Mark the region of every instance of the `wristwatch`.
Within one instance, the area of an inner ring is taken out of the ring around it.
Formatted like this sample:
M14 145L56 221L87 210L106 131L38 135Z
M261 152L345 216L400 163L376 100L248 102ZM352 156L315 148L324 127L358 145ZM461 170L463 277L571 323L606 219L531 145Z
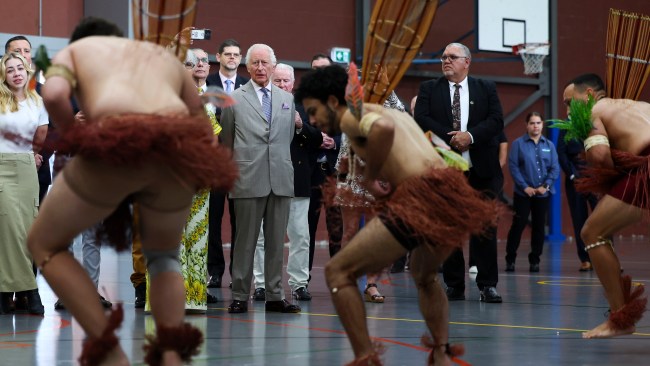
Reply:
M547 190L550 188L549 184L546 183L541 186Z

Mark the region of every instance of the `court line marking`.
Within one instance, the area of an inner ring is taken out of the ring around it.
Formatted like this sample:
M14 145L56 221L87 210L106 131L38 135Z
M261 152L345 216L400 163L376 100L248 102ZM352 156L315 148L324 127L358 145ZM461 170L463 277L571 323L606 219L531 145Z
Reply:
M465 322L449 321L449 325L461 325L483 327L518 329L543 330L554 331L573 332L580 333L588 331L588 329L563 328L523 325L516 325L492 323L483 323ZM396 318L367 316L367 319L386 321L411 322L414 323L424 323L423 319ZM302 312L299 314L320 317L338 317L337 314L316 313ZM217 316L212 316L208 315L208 317L215 317L226 320L238 320L245 321L250 320L250 322L259 323L265 323L262 321L258 321L247 319L240 319ZM307 329L322 330L319 328L313 328L286 324L290 327L295 327L303 329ZM650 336L650 333L642 333L636 332L631 335L643 336L645 337ZM335 333L346 334L344 331L328 330L323 328L323 331L329 331ZM227 310L227 308L212 308L210 309ZM383 338L377 338L377 340L383 340ZM273 325L280 325L280 323L272 324ZM391 339L386 341L392 343ZM413 349L413 345L409 345Z

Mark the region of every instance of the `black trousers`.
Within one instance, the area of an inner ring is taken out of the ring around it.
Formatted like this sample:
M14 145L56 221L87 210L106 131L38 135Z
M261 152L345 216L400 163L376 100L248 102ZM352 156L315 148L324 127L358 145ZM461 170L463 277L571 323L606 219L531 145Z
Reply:
M235 214L233 200L227 199L226 194L217 192L210 192L209 204L208 243L207 263L209 276L221 279L225 271L225 262L222 244L222 218L223 220L225 201L227 200L229 209L231 230L231 237L230 241L231 245L229 271L232 275L232 261L234 249L236 224L235 223Z
M580 193L576 192L574 182L567 178L565 180L565 189L567 201L569 207L573 225L577 252L579 258L581 262L585 262L590 261L588 253L584 250L585 244L580 235L582 228L588 217L589 213L589 206L593 212L598 201L597 197L590 193Z
M530 264L538 264L543 251L543 247L545 238L545 229L550 197L532 197L522 196L515 193L513 196L513 204L514 214L512 224L508 233L506 249L506 263L515 263L522 234L528 223L528 217L531 216L531 249L528 258Z
M476 278L477 286L481 290L485 287L496 287L498 280L497 249L497 233L496 226L486 232L486 234L480 237L472 236L469 243L469 251L473 261L477 267L478 273ZM447 286L460 290L465 290L465 261L462 249L458 249L452 253L443 265L443 275L444 281ZM483 178L478 176L471 170L466 174L470 185L475 189L484 193L485 196L491 199L495 199L502 185L502 179L499 177Z
M322 193L321 186L327 176L333 173L326 163L317 163L312 173L311 182L313 186L310 193L310 200L308 217L310 240L309 263L309 269L311 272L315 250L315 241L316 233L320 217L322 204ZM334 206L325 209L326 221L329 243L329 252L331 257L341 249L341 244L343 232L342 214L339 206Z

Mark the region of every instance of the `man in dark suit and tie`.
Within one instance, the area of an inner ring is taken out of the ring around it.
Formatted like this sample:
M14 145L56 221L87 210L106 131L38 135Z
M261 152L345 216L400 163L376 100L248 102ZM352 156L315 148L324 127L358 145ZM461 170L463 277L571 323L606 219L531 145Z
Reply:
M290 152L290 145L296 132L295 121L295 109L293 95L270 83L277 61L272 48L264 44L255 44L249 48L246 58L250 81L231 94L236 104L223 110L220 121L223 128L221 135L224 144L233 150L234 160L239 169L240 176L229 194L234 203L237 226L232 271L232 302L228 309L230 313L247 313L247 303L250 293L255 248L260 226L264 221L266 312L300 313L300 307L285 300L282 280L284 240L288 222L291 199L294 195L293 169Z
M494 82L468 77L471 55L467 47L459 43L451 43L446 48L441 58L444 77L422 83L419 91L415 108L415 119L424 131L430 130L442 138L456 151L469 161L470 169L467 175L470 185L492 198L496 198L502 178L502 172L498 157L498 137L503 129L503 120L502 109ZM478 271L476 281L480 291L480 300L489 303L501 303L502 299L496 290L498 278L496 228L492 228L484 237L471 237L469 250L476 263ZM458 249L450 256L443 266L444 279L447 286L447 296L450 301L465 299L465 262L462 250Z
M222 245L222 221L224 213L224 207L226 199L226 194L214 191L210 194L209 207L208 255L208 270L209 278L208 287L213 288L217 288L221 287L222 277L225 271L225 262ZM219 47L216 57L220 62L219 72L208 76L206 82L208 86L217 86L223 88L227 93L231 93L246 83L250 79L236 74L242 57L240 45L235 39L226 39ZM234 208L232 200L228 200L231 229L231 246L229 271L232 276L232 264L235 232L236 228ZM218 119L220 116L220 109L217 109Z

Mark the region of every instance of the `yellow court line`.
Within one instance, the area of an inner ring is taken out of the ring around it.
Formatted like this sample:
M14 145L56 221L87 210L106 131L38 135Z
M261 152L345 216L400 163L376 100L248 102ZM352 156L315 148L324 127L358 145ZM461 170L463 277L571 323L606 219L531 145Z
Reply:
M543 330L573 332L585 332L589 330L583 329L561 328L531 326L519 325L497 324L482 323L462 322L458 322L450 321L449 324L454 325L464 325L471 326L490 327L519 329ZM368 316L367 319L392 321L424 323L424 320L420 319L394 318L378 317ZM337 314L325 314L302 312L302 314L314 316L333 317L337 317ZM633 333L633 335L642 336L650 336L650 333Z

